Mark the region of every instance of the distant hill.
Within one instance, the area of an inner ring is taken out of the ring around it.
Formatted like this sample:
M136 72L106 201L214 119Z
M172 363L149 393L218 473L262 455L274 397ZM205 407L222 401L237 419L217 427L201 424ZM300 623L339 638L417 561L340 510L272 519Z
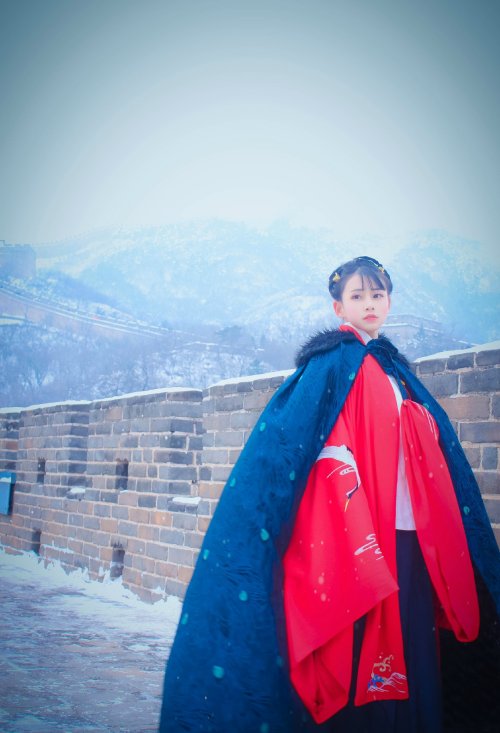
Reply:
M361 243L337 240L328 232L292 228L285 224L275 225L263 231L236 223L209 221L198 223L132 230L104 230L60 243L36 246L39 268L52 267L73 276L114 300L137 317L170 324L235 324L244 326L258 338L302 339L313 328L333 321L326 285L328 275L337 264L359 254L377 253L378 242L365 240ZM499 314L500 274L478 258L476 243L437 231L417 233L386 263L395 284L393 311L437 320L457 338L480 342L500 337Z
M9 317L0 321L0 389L2 405L22 405L67 399L93 399L132 391L179 385L204 387L224 378L292 367L294 354L301 342L315 330L337 324L326 287L329 272L337 264L359 254L377 254L378 242L340 242L326 232L296 229L280 224L263 231L240 224L213 221L132 231L103 230L58 243L35 246L38 276L25 280L7 278L0 282L0 305ZM386 329L400 349L411 358L471 343L482 343L500 338L499 299L500 275L479 260L474 243L438 232L415 234L391 259L384 261L395 284L391 322ZM16 292L25 299L14 308L9 293Z

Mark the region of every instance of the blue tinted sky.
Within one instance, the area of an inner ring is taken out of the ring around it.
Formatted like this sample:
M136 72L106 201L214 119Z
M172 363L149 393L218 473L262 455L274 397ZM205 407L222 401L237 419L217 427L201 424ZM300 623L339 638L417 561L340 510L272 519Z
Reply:
M129 227L212 216L265 225L276 219L330 228L340 236L438 227L480 241L494 251L498 239L500 202L500 120L499 59L500 3L491 0L305 0L267 1L167 0L0 0L1 167L0 192L0 237L12 242L42 242L106 225Z

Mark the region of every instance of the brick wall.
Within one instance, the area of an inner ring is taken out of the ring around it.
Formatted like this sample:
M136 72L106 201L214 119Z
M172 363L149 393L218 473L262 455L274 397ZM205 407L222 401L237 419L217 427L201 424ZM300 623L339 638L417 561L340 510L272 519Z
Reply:
M427 358L417 363L417 374L423 383L439 401L450 417L477 479L490 518L493 524L497 540L500 545L500 495L499 488L500 402L500 349L490 349L477 352L468 351L441 358Z
M226 480L262 409L289 372L231 380L213 386L204 391L187 389L160 390L96 402L54 405L20 410L4 409L0 411L0 469L16 470L13 515L0 515L0 540L8 551L33 550L48 560L59 560L66 568L86 567L91 577L121 576L125 585L148 601L171 594L182 597L192 574L202 540ZM416 365L418 375L451 416L476 475L494 528L500 541L500 497L498 489L498 455L500 440L500 350L485 350L425 359ZM43 479L40 471L45 460Z

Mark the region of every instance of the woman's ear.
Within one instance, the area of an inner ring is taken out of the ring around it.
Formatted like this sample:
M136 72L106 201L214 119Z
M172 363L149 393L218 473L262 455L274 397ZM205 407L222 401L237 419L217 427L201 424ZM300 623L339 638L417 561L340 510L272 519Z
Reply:
M333 303L333 308L335 313L338 318L343 318L343 309L341 301L334 300Z

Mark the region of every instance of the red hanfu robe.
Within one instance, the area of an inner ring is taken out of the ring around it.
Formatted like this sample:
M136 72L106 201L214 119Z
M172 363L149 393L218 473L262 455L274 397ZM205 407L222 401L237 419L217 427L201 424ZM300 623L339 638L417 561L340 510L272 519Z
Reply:
M291 680L307 708L319 724L347 705L352 673L353 623L366 614L366 622L356 685L355 705L381 700L408 698L408 689L398 601L395 522L397 475L401 435L407 476L418 539L440 608L439 623L452 629L459 640L473 641L478 634L479 612L472 567L458 505L446 463L438 443L438 429L427 409L406 398L399 414L393 388L375 358L367 354L340 415L309 476L308 483L298 511L293 534L284 559L284 593Z

